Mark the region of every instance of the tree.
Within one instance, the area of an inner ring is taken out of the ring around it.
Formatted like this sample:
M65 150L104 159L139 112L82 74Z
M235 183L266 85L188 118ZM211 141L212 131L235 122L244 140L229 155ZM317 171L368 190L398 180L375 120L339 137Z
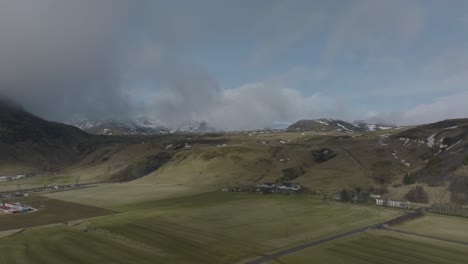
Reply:
M407 173L404 175L403 182L406 185L414 184L415 182L414 176Z
M422 186L417 186L413 188L405 195L405 198L409 200L410 202L421 203L427 203L428 201L428 197L426 192Z
M351 197L349 193L346 189L343 189L341 192L341 201L347 202L351 200Z

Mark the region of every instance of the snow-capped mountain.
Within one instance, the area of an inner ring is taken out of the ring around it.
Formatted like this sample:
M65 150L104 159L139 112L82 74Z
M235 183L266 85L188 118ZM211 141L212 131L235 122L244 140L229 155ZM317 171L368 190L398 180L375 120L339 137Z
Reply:
M206 121L199 121L193 120L184 123L177 128L178 129L173 130L173 132L191 133L198 132L214 132L215 130L214 128L209 125Z
M392 125L387 125L362 121L356 121L352 123L340 120L332 119L313 119L311 120L300 120L288 127L287 131L292 131L290 132L299 131L304 131L327 132L342 132L349 133L362 132L366 132L396 128Z
M171 129L161 122L147 118L123 119L92 119L77 115L69 123L91 134L106 135L156 135L174 133L193 133L212 132L216 130L205 121L192 121L186 122L181 125Z
M91 119L81 116L75 116L70 123L70 124L79 128L87 132L92 134L105 135L152 135L167 134L171 131L160 122L145 118L127 119Z

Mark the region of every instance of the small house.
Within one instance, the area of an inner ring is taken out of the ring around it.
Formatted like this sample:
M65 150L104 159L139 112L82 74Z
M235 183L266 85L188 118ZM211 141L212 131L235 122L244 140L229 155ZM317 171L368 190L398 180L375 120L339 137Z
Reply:
M337 193L333 195L333 199L338 201L341 200L341 193Z
M301 189L301 186L293 183L284 183L280 186L278 186L279 189L284 190L292 190L297 191Z
M388 199L378 198L374 200L376 200L376 205L383 206L394 207L398 208L409 209L410 207L410 202L408 201L401 201Z
M257 187L260 188L267 188L271 189L276 187L277 186L273 183L261 183L263 184L258 184Z
M376 205L383 206L384 204L384 199L380 198L377 198L376 201Z

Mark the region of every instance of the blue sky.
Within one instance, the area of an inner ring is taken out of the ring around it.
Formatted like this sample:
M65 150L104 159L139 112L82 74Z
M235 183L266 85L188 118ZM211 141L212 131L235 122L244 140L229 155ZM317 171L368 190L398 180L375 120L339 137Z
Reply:
M403 124L426 123L448 118L468 117L468 88L468 2L455 0L441 1L404 0L268 1L181 1L96 1L19 0L12 3L2 3L0 34L14 44L0 48L0 58L4 61L15 61L19 65L0 65L7 72L21 72L21 78L12 78L13 73L1 78L4 92L47 118L62 120L77 112L99 116L147 116L172 124L193 119L204 119L220 128L235 129L262 127L277 121L293 122L302 118L333 117L347 120L368 119ZM60 110L48 108L51 99ZM41 74L34 74L36 66Z

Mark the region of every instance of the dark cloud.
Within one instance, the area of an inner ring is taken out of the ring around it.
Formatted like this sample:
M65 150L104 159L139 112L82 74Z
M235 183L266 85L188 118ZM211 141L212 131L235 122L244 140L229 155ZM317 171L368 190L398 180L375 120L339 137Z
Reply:
M76 111L85 111L91 114L103 114L109 109L122 113L127 110L126 102L121 95L121 70L119 66L121 52L125 47L120 46L121 40L127 38L125 32L128 6L123 2L106 0L102 1L71 1L47 0L43 1L21 0L18 1L1 1L0 6L0 88L2 93L17 100L35 113L54 119L62 119Z
M342 57L371 56L377 61L384 55L394 64L392 58L418 35L425 22L425 10L418 1L353 1L345 4L341 1L277 0L243 1L185 0L162 1L86 0L15 0L0 2L0 94L13 98L31 111L46 118L63 121L78 113L94 117L115 117L147 115L172 125L192 119L204 119L222 128L248 128L267 125L275 121L293 121L300 118L329 116L350 118L349 106L353 103L347 91L342 95L332 97L318 93L322 87L310 87L305 96L296 88L319 82L324 75L333 78L333 64ZM290 47L304 40L310 41L314 36L322 46L308 53L307 49L299 50L306 56L311 55L327 67L310 71L294 65L280 65L295 69L288 77L274 71L275 76L263 76L239 87L227 89L202 65L190 61L198 47L237 46L248 46L241 55L247 68L238 71L256 70L281 60Z

